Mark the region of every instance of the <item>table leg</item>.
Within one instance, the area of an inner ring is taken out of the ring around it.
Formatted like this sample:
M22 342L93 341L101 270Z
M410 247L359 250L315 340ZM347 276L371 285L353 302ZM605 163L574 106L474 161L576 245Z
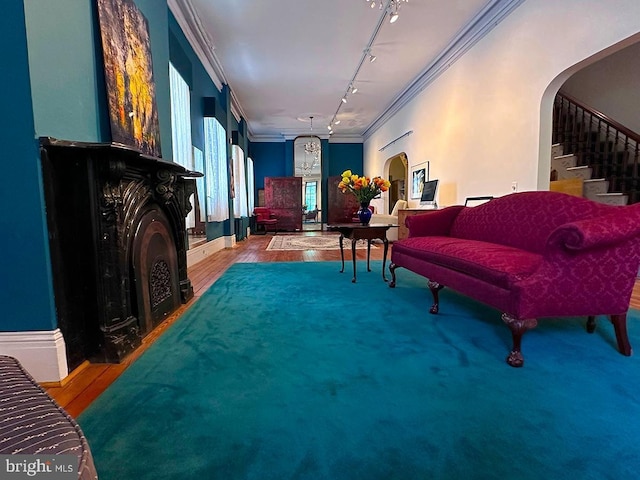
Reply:
M356 282L356 244L357 240L353 239L351 239L352 260L353 264L353 269L354 275L352 280L352 284Z
M342 233L339 238L340 251L341 255L342 269L341 267L340 273L343 273L344 271L344 257L343 242L344 236Z
M386 261L388 250L388 244L389 244L388 240L385 235L385 238L383 239L384 247L383 255L382 272L382 276L384 281L387 282L387 280L385 276L385 269Z
M370 272L371 272L370 265L370 255L371 243L371 239L368 239L367 242L367 271Z

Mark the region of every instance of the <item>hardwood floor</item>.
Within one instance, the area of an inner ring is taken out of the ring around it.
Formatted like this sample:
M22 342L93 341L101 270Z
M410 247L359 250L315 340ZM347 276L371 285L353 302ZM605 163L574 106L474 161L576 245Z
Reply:
M267 251L266 248L273 235L252 235L248 239L237 244L235 248L222 250L190 268L188 274L194 289L194 298L177 310L143 340L142 345L121 364L86 364L80 367L69 376L62 386L44 386L47 391L71 416L76 417L89 405L172 324L180 319L181 315L234 263L321 261L340 261L340 254L339 250L311 251ZM631 306L636 309L640 309L640 282L636 282L631 301ZM371 250L371 260L382 260L383 248ZM366 259L366 250L358 250L356 255L359 261ZM327 232L305 232L304 235L323 235ZM350 252L345 253L345 262L350 259Z

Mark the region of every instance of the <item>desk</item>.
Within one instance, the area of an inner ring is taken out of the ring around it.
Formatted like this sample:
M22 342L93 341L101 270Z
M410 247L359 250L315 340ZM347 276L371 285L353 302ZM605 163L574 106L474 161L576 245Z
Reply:
M340 273L344 273L344 259L343 238L351 239L351 245L353 268L353 276L352 283L356 283L356 245L357 241L362 239L367 240L367 271L370 272L370 256L371 240L376 239L382 239L384 247L382 270L382 277L386 283L385 270L386 260L389 242L386 236L387 229L396 226L392 224L375 224L363 225L356 223L351 224L335 224L327 226L328 230L338 231L340 234L340 247L342 266Z

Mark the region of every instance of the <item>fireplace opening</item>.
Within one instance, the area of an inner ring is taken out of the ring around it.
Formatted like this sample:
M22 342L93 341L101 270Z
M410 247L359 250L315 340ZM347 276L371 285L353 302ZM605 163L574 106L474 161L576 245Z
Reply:
M135 286L134 292L136 299L133 303L137 307L134 313L137 317L141 334L144 336L150 332L181 304L179 286L179 274L175 243L170 232L171 226L164 212L156 205L152 205L141 219L135 232L131 249L131 258L132 276Z

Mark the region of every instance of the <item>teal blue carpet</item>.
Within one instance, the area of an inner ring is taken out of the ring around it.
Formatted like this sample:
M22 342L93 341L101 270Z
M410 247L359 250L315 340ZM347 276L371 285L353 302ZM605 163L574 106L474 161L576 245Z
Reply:
M398 287L392 290L380 279L380 262L373 262L371 274L359 262L358 283L351 284L351 273L338 274L339 262L310 263L235 264L194 306L80 416L79 422L89 441L101 480L146 479L345 479L636 479L640 470L640 356L624 357L616 351L612 324L601 318L595 335L586 334L583 319L543 321L523 338L525 367L515 370L504 362L512 340L498 312L445 289L441 294L441 314L434 316L427 313L432 301L424 279L404 270L398 270ZM640 350L640 327L638 311L629 318L631 343Z

